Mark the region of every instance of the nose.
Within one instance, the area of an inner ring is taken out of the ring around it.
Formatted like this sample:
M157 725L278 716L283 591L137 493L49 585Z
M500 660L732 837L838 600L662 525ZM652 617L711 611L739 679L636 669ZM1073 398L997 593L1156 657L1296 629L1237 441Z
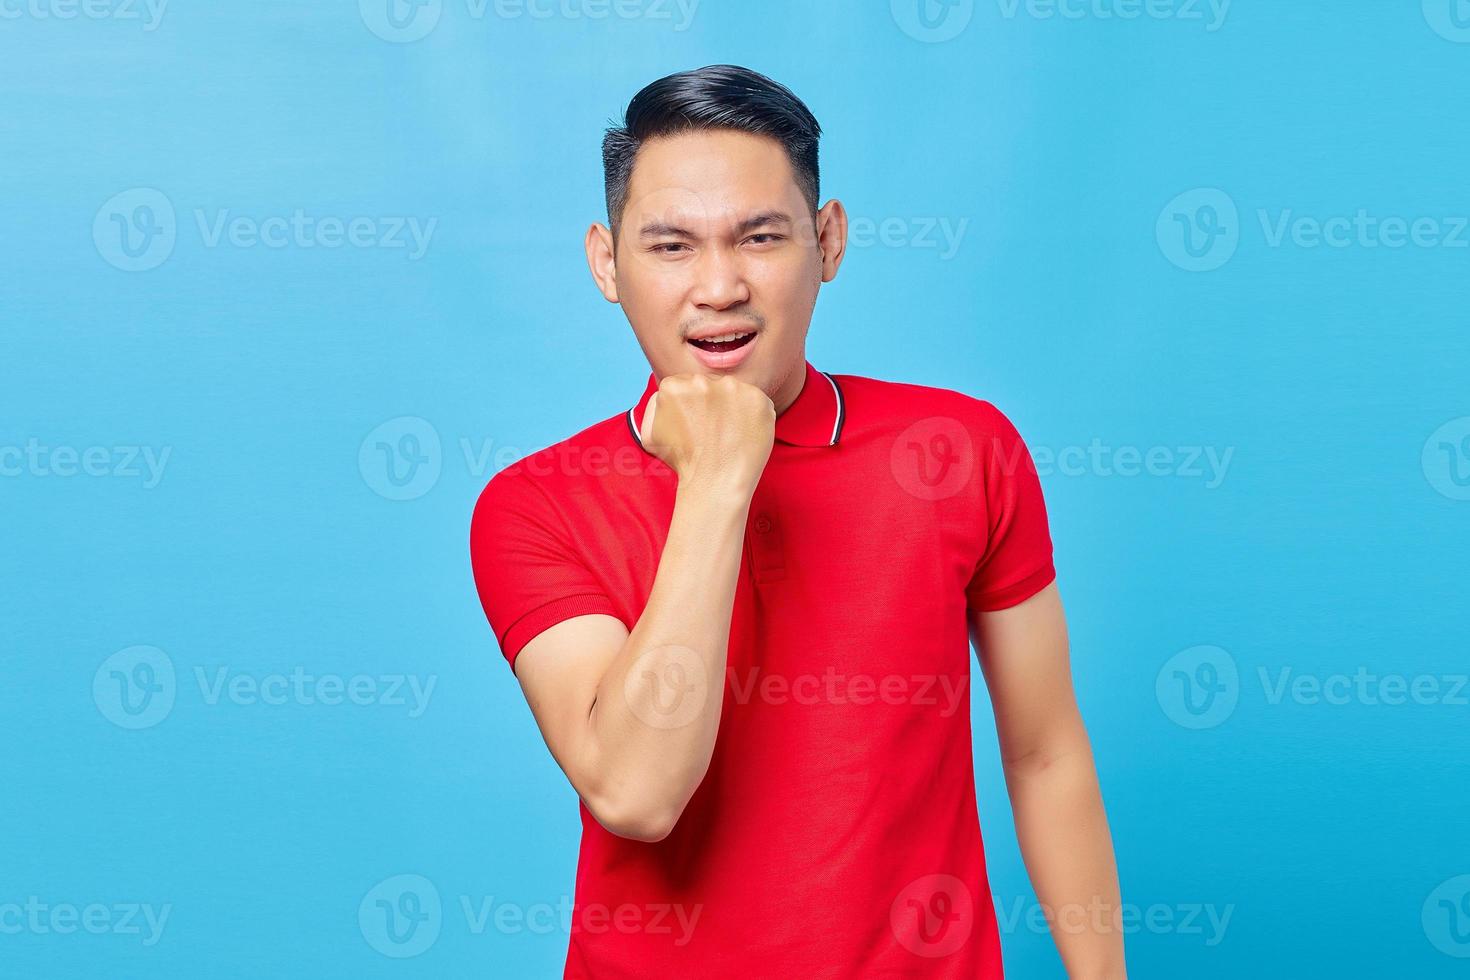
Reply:
M719 247L703 250L694 269L695 279L691 299L698 307L721 310L750 301L749 289L738 259L731 250Z

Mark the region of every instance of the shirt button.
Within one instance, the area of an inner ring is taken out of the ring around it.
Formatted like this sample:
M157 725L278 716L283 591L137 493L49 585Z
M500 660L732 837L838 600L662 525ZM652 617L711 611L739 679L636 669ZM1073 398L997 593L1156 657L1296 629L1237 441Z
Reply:
M772 528L772 522L767 516L759 516L756 520L754 526L757 533L765 534L770 532Z

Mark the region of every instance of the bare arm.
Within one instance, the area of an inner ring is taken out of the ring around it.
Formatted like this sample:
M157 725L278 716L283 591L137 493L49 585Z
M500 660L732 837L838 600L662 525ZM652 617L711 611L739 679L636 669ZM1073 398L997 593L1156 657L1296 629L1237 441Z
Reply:
M648 842L668 835L708 768L720 719L731 616L751 496L771 448L775 409L762 391L728 377L717 378L665 378L644 419L644 443L680 474L671 524L647 605L631 633L613 616L578 616L547 629L526 644L515 660L516 673L550 750L593 816L612 833Z
M1090 745L1073 693L1065 618L1056 583L1008 610L969 613L971 633L993 702L1004 769L1023 858L1038 897L1047 910L1053 937L1069 976L1075 980L1120 980L1126 976L1120 918L1120 892L1113 849Z

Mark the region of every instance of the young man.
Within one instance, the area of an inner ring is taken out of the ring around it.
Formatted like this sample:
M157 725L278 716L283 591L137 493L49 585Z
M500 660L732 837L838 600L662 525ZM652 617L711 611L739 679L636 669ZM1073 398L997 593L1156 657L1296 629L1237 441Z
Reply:
M958 392L820 372L805 360L805 339L820 284L834 279L844 255L848 218L836 199L818 208L818 121L786 87L742 67L713 66L657 80L637 95L603 145L609 225L593 224L584 243L600 291L623 309L653 372L628 409L497 473L477 501L470 544L480 599L552 754L580 796L583 827L567 978L1001 978L1001 957L977 817L970 732L968 640L974 641L990 691L1023 855L1070 977L1124 977L1114 858L1087 737L1071 691L1066 633L1040 485L1022 438L996 407Z

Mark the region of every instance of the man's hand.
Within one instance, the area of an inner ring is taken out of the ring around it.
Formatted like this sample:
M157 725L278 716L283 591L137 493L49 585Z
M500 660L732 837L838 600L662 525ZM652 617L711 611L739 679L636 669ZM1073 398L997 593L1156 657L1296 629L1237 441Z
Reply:
M775 410L762 390L728 376L669 376L647 404L640 432L644 446L677 472L678 484L669 529L647 605L630 633L620 620L604 615L577 616L552 626L528 642L515 660L515 670L550 750L593 816L612 833L652 843L668 835L708 769L720 720L732 611L750 502L773 447ZM683 685L678 715L669 717L661 706L671 699L663 681L672 676Z
M681 491L687 488L728 491L747 500L752 495L773 448L775 413L773 402L761 389L726 375L667 375L647 404L640 433L644 446L677 473Z

